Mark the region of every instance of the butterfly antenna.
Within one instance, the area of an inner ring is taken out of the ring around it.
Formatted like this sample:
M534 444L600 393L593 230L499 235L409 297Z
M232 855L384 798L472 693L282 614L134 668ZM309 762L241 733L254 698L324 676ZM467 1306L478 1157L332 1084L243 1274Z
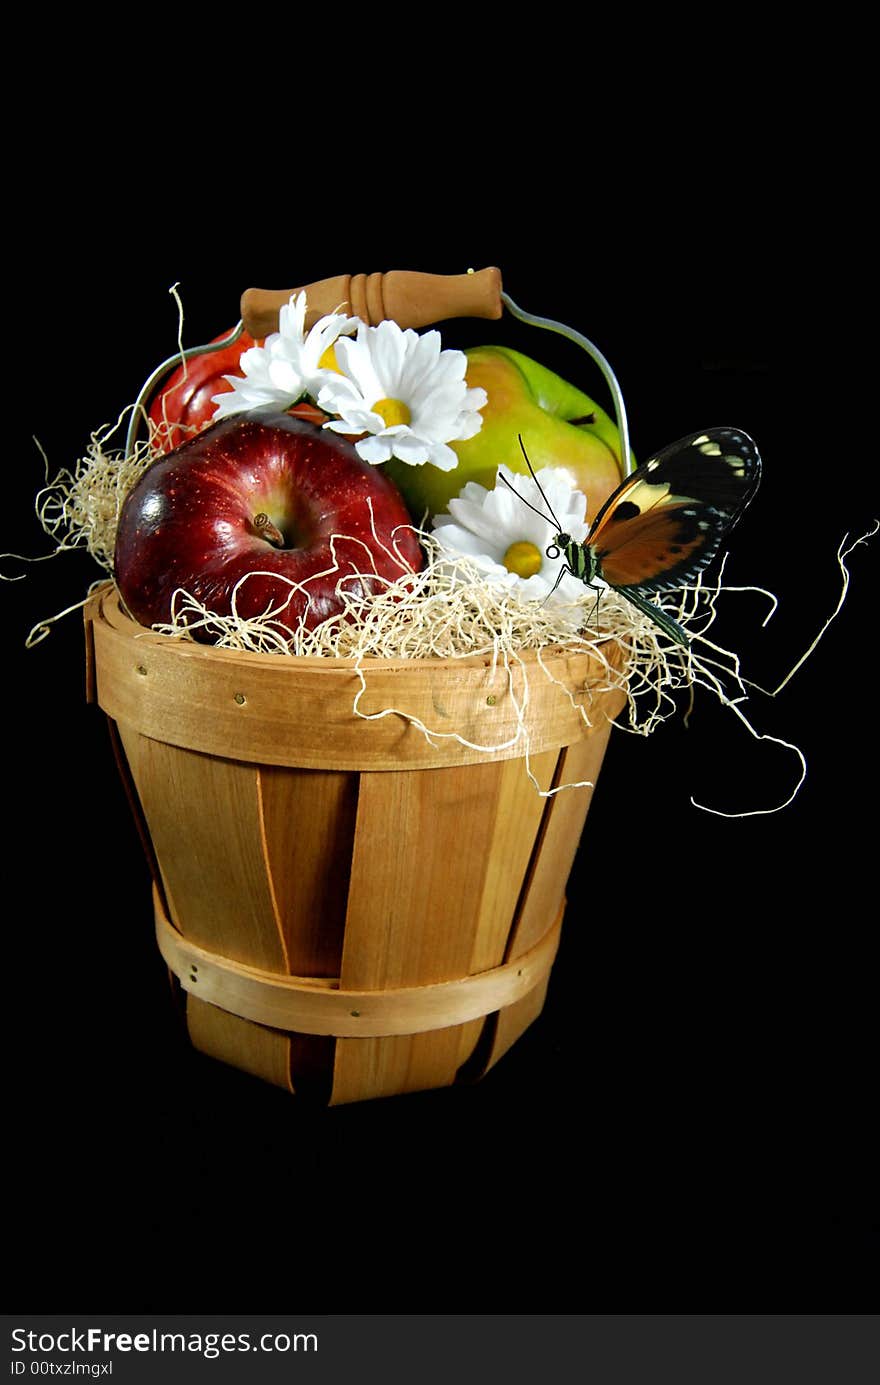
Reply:
M518 434L518 441L529 472L546 506L553 523L556 527L557 532L562 532L562 526L557 518L530 462L524 446L522 436ZM502 474L500 478L517 497L524 504L543 519L547 520L547 515L542 513L522 496L518 492Z
M557 523L554 517L549 518L546 514L542 512L523 497L512 485L505 476L499 474L499 479L506 485L520 502L525 505L546 522L550 522Z

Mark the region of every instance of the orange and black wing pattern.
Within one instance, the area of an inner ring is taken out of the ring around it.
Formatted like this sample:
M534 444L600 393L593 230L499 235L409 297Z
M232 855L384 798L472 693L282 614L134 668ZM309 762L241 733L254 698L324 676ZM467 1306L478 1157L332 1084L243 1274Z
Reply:
M650 592L673 589L687 584L714 559L725 537L755 493L761 476L761 459L754 441L740 429L715 428L688 436L657 453L627 478L601 509L586 541L598 563L597 572L612 587Z

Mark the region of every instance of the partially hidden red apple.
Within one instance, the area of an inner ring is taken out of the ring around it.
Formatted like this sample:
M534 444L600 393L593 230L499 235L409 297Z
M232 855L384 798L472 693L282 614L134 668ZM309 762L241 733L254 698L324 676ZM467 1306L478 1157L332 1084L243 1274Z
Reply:
M211 422L217 407L214 397L233 390L226 377L242 375L240 360L242 353L259 343L244 331L233 344L222 349L195 356L177 368L152 398L148 407L151 443L156 451L167 452L191 438ZM322 423L328 416L309 401L301 401L287 412L312 422ZM230 334L231 330L214 339L218 342Z
M210 422L216 409L214 396L232 390L224 376L242 374L240 360L242 353L258 343L248 333L244 333L230 346L191 357L174 371L152 398L147 409L154 443L166 451L186 441ZM226 332L213 340L220 341L231 332Z
M216 615L230 615L233 604L241 617L252 618L274 611L274 624L311 629L345 607L336 585L345 577L344 590L358 592L374 585L353 575L359 573L396 581L405 571L394 552L415 572L424 560L400 492L380 469L363 462L347 439L289 414L261 411L224 418L151 465L132 489L123 504L116 540L115 576L122 598L134 618L145 626L169 622L174 591L183 588ZM304 590L291 588L290 583L307 584Z

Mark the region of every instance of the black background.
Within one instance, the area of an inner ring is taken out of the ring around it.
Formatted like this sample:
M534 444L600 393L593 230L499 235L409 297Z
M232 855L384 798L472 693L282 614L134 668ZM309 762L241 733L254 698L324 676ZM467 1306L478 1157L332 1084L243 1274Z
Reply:
M778 805L792 790L799 766L782 747L752 741L736 719L701 694L689 729L670 723L649 740L614 734L572 880L564 940L544 1015L481 1085L318 1113L302 1112L288 1096L189 1051L152 937L148 880L99 711L84 706L81 620L72 614L33 652L22 647L34 622L81 598L98 571L76 554L29 569L25 581L4 586L6 777L9 1243L15 1250L15 1308L123 1311L428 1311L481 1312L489 1296L515 1311L613 1310L640 1292L688 1303L773 1303L781 1287L815 1290L826 1307L863 1307L879 1224L869 1184L874 942L872 837L875 699L869 666L876 545L853 555L853 587L842 616L784 694L749 704L755 727L799 744L809 762L805 786L784 813L730 820L697 811L689 796L730 812ZM765 459L765 483L733 538L727 580L773 589L781 609L765 631L761 597L729 597L716 632L759 685L774 687L811 640L839 598L838 543L869 528L877 506L864 475L863 426L848 390L853 347L845 311L860 292L858 253L817 207L810 163L776 132L716 131L711 158L684 166L679 143L658 144L652 177L600 167L595 157L500 165L474 132L447 165L429 161L413 189L389 187L381 164L345 170L340 193L318 163L262 176L247 188L148 170L124 187L78 137L57 130L56 169L70 159L63 195L53 179L23 178L6 389L12 421L0 549L35 554L48 547L30 509L43 472L34 434L56 470L78 458L91 430L113 418L176 342L177 316L168 288L180 281L190 345L232 326L243 287L282 287L346 271L412 267L445 274L497 262L509 292L525 309L567 321L599 343L621 378L638 457L700 427L734 423L753 434ZM604 400L602 383L575 347L509 321L448 328L444 345L496 340L528 352Z

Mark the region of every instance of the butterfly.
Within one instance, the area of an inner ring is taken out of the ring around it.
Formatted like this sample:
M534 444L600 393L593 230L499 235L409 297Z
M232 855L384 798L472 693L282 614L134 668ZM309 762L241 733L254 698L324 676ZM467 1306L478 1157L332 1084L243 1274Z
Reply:
M602 506L582 544L562 531L519 438L525 461L543 499L557 532L546 552L550 559L565 558L556 586L567 572L590 587L596 578L604 580L682 646L688 647L688 638L681 626L665 611L648 599L648 594L679 588L691 582L710 562L756 492L761 476L761 459L755 442L743 430L719 427L690 435L657 452L627 477Z

